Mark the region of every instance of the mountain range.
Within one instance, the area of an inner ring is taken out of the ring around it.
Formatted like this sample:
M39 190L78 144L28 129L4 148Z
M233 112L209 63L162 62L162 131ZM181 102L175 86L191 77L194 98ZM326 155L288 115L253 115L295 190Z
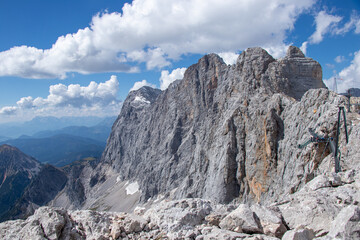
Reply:
M23 135L31 136L39 132L48 131L53 131L72 126L90 127L99 126L107 126L112 124L116 117L99 118L101 117L63 117L59 118L55 117L36 117L31 120L26 122L12 123L6 123L0 124L0 132L3 137L8 139L13 138L17 138Z
M41 162L51 164L57 166L63 166L77 160L88 157L100 157L105 147L107 139L110 133L112 125L116 118L114 116L101 119L97 118L91 118L87 120L80 118L75 118L71 120L68 118L57 119L59 118L35 118L30 122L22 124L25 126L36 125L37 123L42 122L41 127L43 129L48 129L49 127L54 125L52 121L56 123L64 122L68 121L69 124L81 123L81 120L85 120L83 124L89 124L95 121L97 125L91 126L70 126L53 130L44 130L33 134L32 136L24 135L14 139L0 138L0 144L8 144L17 147L26 154L32 156ZM57 127L64 125L60 124ZM38 126L36 129L40 129Z
M8 144L16 147L26 154L32 156L42 163L46 163L51 164L57 166L63 166L68 164L74 161L89 157L93 157L98 158L100 157L105 147L105 141L98 141L93 139L71 135L65 134L61 134L57 135L51 135L48 137L35 138L31 137L24 137L16 139L8 140L0 144Z
M76 162L57 170L66 176L66 182L60 179L55 186L60 186L42 202L29 195L38 188L34 178L19 199L24 199L10 210L12 217L29 218L0 224L0 239L27 238L122 239L305 239L358 239L360 235L360 147L360 124L358 112L346 112L346 121L339 118L342 107L346 106L348 99L327 89L322 80L322 70L319 63L303 54L299 48L290 46L284 58L275 59L262 48L251 48L241 53L234 65L227 65L217 54L208 54L187 69L182 80L174 82L164 91L147 87L130 92L113 126L101 159ZM334 171L334 154L330 144L334 139L339 145L341 171ZM348 136L345 136L345 122ZM42 190L35 195L42 195Z

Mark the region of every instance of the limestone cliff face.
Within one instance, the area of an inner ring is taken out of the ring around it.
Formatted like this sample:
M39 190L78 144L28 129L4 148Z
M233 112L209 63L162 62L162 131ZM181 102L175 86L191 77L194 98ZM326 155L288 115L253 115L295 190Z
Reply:
M304 153L309 160L312 154L309 149L302 152L296 147L302 136L307 134L307 129L310 125L315 128L318 121L312 110L316 108L322 109L318 114L331 108L336 109L336 105L332 104L335 98L327 89L314 90L306 93L309 89L325 88L322 78L321 65L312 59L306 58L298 48L290 47L285 58L276 60L261 48L250 48L240 55L235 65L226 65L220 57L214 54L207 55L188 68L183 79L174 83L164 92L149 88L144 88L130 93L114 126L96 176L103 175L103 180L116 173L122 181L137 181L141 189L141 199L146 200L159 194L171 194L174 198L199 197L214 200L218 202L243 201L272 201L282 194L292 191L309 179L316 169L309 167L310 161L304 159ZM327 122L330 127L328 134L332 130L334 119Z

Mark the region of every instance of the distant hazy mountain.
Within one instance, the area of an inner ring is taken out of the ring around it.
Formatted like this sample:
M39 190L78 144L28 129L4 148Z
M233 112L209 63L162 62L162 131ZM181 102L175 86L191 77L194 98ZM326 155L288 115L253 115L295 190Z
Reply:
M62 134L66 134L71 135L83 137L92 139L106 143L107 138L108 138L111 131L111 128L113 124L116 119L116 117L108 117L96 125L94 126L89 127L83 126L71 126L56 130L52 130L42 131L35 134L31 136L35 138L40 138L49 137ZM25 136L20 137L24 139Z
M22 135L28 135L30 136L36 133L41 131L58 130L66 127L73 126L82 126L89 127L97 125L105 121L110 121L116 117L99 118L101 117L64 117L60 118L52 117L36 117L30 121L22 123L10 123L0 124L0 135L5 136L12 138L16 138Z
M30 182L32 178L34 178L40 170L41 165L38 161L31 157L26 155L16 148L8 145L1 145L0 148L0 219L2 214L10 209L18 198L22 195L24 190Z
M9 138L4 136L0 136L0 142L8 140Z
M64 134L57 135L43 138L35 138L26 136L16 139L8 140L2 143L7 144L14 146L18 148L25 153L34 157L41 162L46 163L52 164L56 166L63 166L74 161L79 160L83 158L90 157L100 157L103 151L105 146L105 142L83 137Z

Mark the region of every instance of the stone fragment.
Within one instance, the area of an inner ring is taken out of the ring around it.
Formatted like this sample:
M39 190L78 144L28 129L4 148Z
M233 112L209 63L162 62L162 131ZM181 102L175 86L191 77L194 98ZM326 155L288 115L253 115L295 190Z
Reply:
M142 215L145 213L146 209L143 207L138 206L138 208L137 206L134 210L134 214L137 215L141 216Z
M357 206L352 205L346 207L341 210L334 220L331 225L330 231L327 236L335 239L360 239L360 208Z
M220 214L212 213L205 217L205 221L207 221L209 225L219 226L221 219L225 217L224 216Z
M282 217L279 209L275 208L270 208L257 204L251 205L251 209L256 215L259 218L262 229L264 234L267 235L275 237L281 238L283 234L287 231L287 229L282 220Z
M244 237L241 239L248 240L278 240L279 238L274 237L265 235L263 234L255 234L253 235L249 235L245 237Z
M122 231L122 227L121 226L118 222L114 221L111 227L111 231L110 234L114 240L115 239L116 239L120 236L121 236Z
M227 230L221 229L217 227L213 226L215 227L204 227L201 231L201 235L197 236L196 240L197 239L209 240L218 239L228 240L243 239L249 236L248 234L243 233L239 233Z
M177 231L181 229L192 229L194 226L199 225L204 221L206 216L210 213L212 209L212 205L210 201L206 200L198 199L182 199L184 200L168 201L163 201L149 209L144 215L145 218L149 220L150 224L153 223L159 226L161 230L170 231Z
M44 232L44 235L49 239L54 239L54 240L59 238L64 227L65 227L66 221L63 215L67 215L65 211L60 209L55 209L47 207L43 207L36 210L34 215L29 218L35 218L39 220L39 223Z
M285 233L281 239L284 240L310 240L314 238L315 238L315 234L314 234L313 230L305 228L304 229L300 229L290 230Z
M340 211L350 205L357 205L360 201L360 187L354 179L358 170L350 170L350 172L338 173L327 173L318 176L308 183L299 191L289 196L287 201L278 205L286 224L289 228L294 229L304 226L314 231L316 237L320 237L329 233L333 221L338 215ZM339 180L339 178L344 180Z
M142 231L142 227L140 222L137 220L130 220L125 226L124 228L126 233L128 234L132 233L136 233Z
M250 208L247 204L240 204L238 208L233 211L223 219L221 221L219 225L222 229L224 229L241 233L247 233L251 234L256 233L263 233L263 229L261 228L261 224L259 219L258 218Z

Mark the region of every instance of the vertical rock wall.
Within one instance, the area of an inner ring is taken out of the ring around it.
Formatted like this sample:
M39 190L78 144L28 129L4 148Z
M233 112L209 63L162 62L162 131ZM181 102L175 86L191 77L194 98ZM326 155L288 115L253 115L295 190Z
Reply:
M164 92L149 88L144 88L130 93L117 120L114 125L101 163L97 169L106 177L117 173L122 180L131 180L141 182L142 201L161 193L171 193L174 198L193 197L202 197L220 202L241 201L264 201L294 190L307 178L305 167L313 154L306 150L305 155L296 147L309 126L324 125L313 114L311 109L316 107L321 109L318 114L326 114L337 107L333 104L335 97L326 89L313 90L304 95L309 89L324 88L321 67L316 61L305 57L297 47L290 47L285 58L276 60L261 48L252 48L245 51L240 55L235 65L226 65L220 57L214 54L207 55L200 59L198 63L189 67L185 73L184 79L173 84ZM330 135L332 129L327 129Z

